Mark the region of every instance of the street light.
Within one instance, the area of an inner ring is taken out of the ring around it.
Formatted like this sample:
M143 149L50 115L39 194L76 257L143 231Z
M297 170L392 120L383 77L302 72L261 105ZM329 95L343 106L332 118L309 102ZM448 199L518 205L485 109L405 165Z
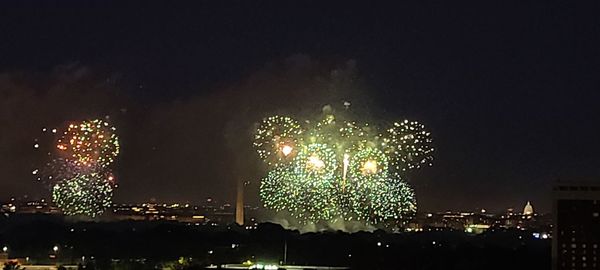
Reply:
M52 250L55 252L58 252L59 248L57 245L55 245Z
M8 252L8 247L6 246L5 245L2 249L3 252L6 253Z

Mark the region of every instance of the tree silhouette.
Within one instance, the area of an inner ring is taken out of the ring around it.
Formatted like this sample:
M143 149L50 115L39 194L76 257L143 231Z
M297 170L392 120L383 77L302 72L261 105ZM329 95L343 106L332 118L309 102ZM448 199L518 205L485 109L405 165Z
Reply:
M21 268L21 267L17 261L8 261L4 263L3 270L20 270Z

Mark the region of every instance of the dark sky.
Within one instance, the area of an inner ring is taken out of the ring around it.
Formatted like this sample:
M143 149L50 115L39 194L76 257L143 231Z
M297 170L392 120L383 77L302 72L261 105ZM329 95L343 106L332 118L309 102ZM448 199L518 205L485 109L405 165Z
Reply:
M61 126L64 122L109 115L121 135L122 153L114 167L120 183L115 200L125 202L149 200L199 202L209 195L225 201L233 199L235 178L253 179L253 193L264 170L250 147L251 126L262 117L276 112L301 116L317 113L323 105L350 100L358 116L383 122L407 118L420 121L432 130L436 148L435 166L410 175L422 210L471 209L482 207L494 210L523 206L528 199L543 212L550 209L550 188L556 180L600 179L600 18L593 2L567 1L563 3L443 4L426 5L362 6L339 2L312 1L277 4L259 1L173 3L110 1L3 1L0 5L0 163L0 198L28 194L33 197L48 196L42 185L35 183L29 173L40 157L32 148L32 141L40 135L41 126Z

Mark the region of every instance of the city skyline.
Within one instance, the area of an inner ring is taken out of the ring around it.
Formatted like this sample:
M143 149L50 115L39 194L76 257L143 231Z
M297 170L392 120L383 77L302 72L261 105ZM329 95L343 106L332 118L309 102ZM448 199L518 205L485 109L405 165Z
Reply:
M539 214L550 214L552 210L544 211L539 211L537 205L530 201L526 201L521 204L507 205L498 209L485 208L476 206L466 208L462 208L434 210L428 210L419 208L417 212L418 214L454 212L492 214L513 213L524 213L529 204L535 210L534 213ZM167 206L172 205L181 205L200 206L208 204L218 204L221 206L231 207L233 209L237 209L237 200L224 200L209 196L198 200L164 201L157 200L156 198L149 198L145 200L135 201L121 201L117 200L112 202L112 208L116 205L132 205L151 204ZM46 197L30 197L29 195L19 196L11 196L4 198L0 198L0 203L6 203L15 202L22 203L45 202L53 205L51 193ZM254 207L268 212L269 210L263 206L261 200L249 203L244 201L244 207Z

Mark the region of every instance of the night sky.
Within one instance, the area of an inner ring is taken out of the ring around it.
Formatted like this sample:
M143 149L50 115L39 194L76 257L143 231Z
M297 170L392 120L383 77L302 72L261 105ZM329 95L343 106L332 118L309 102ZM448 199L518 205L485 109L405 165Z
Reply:
M251 147L251 128L263 117L277 112L301 118L319 113L325 104L339 106L348 99L357 117L383 124L406 118L423 122L433 133L436 149L434 166L410 175L410 183L415 187L420 210L457 210L521 208L528 199L540 211L550 211L550 189L557 180L600 180L600 9L574 0L558 4L505 3L501 5L480 4L368 6L312 1L274 5L263 1L246 1L186 4L169 2L163 5L114 1L3 1L0 10L0 199L12 196L48 197L47 191L31 177L31 170L42 158L31 147L43 127L60 127L69 121L109 116L119 132L123 149L115 167L120 186L115 195L116 202L160 201L197 203L210 196L220 200L233 200L237 178L250 180L251 202L257 202L257 185L265 169Z

